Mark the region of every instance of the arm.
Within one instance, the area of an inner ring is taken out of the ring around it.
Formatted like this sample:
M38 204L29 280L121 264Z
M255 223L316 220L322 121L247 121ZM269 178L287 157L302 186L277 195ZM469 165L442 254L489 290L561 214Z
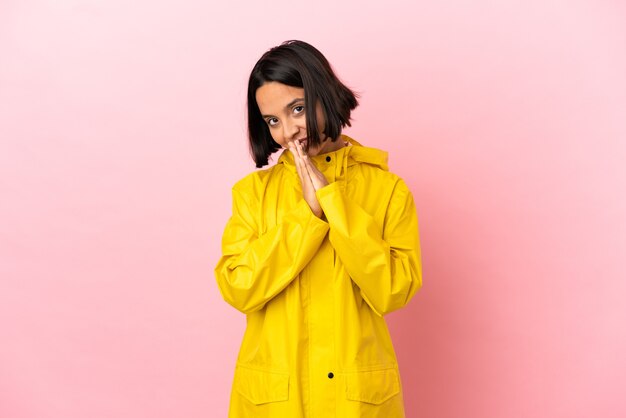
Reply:
M256 205L244 192L233 186L233 213L226 225L222 239L222 255L214 270L220 292L225 301L243 313L249 313L261 309L271 299L282 291L300 272L312 258L322 243L329 229L329 225L314 215L304 198L289 212L284 215L281 222L259 236L255 217L260 216Z
M419 240L417 215L412 194L402 179L398 179L389 202L383 227L376 223L371 215L343 193L337 181L317 190L316 194L330 225L329 239L351 278L359 286L361 295L368 305L380 316L405 306L422 284L421 250Z

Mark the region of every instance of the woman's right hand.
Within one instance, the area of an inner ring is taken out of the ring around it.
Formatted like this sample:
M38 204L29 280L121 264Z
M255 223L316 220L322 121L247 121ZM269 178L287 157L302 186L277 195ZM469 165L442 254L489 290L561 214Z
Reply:
M307 163L303 160L304 150L298 150L298 145L295 144L295 141L289 141L288 144L290 151L294 157L296 167L300 180L302 188L303 196L306 201L309 205L312 211L317 217L322 218L323 214L323 211L317 199L316 190L305 165Z

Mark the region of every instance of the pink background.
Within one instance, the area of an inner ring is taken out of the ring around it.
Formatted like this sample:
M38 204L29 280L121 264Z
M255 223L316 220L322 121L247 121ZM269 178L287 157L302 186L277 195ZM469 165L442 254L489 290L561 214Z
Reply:
M329 59L342 79L363 95L348 134L366 145L389 150L391 169L405 179L413 191L419 214L425 285L408 307L387 317L395 343L406 393L408 416L430 418L623 417L626 413L626 278L623 265L626 246L626 8L621 1L575 0L380 2L313 2L99 1L3 0L0 4L0 412L2 418L225 417L234 365L246 318L222 301L213 276L223 228L230 214L230 187L254 168L245 139L245 87L250 68L266 49L287 39L303 39L317 46Z

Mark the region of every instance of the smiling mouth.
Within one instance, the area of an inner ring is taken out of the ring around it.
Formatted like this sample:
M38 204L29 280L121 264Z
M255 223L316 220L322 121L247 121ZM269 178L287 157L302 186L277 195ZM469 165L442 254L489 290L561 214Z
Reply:
M296 141L299 142L301 146L305 149L307 148L307 138L302 139Z

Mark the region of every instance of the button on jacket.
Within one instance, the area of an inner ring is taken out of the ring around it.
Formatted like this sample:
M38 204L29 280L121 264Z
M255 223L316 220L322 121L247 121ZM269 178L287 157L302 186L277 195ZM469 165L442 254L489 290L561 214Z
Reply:
M316 217L303 197L293 155L285 148L274 167L251 172L232 187L232 215L226 225L222 239L222 254L214 270L219 289L224 300L247 316L247 325L236 363L228 417L281 418L376 417L393 418L405 416L398 364L384 315L405 306L423 283L417 214L412 194L403 180L388 170L386 151L364 146L344 134L339 139L350 144L335 151L309 157L330 183L315 192L326 219Z

